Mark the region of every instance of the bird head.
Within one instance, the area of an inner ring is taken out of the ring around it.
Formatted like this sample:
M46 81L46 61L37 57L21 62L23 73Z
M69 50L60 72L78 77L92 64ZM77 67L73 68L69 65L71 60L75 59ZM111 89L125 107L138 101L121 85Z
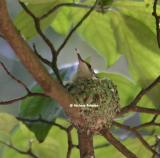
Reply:
M75 76L75 79L73 80L80 79L90 79L96 76L95 75L95 74L90 64L86 62L86 61L82 59L79 53L77 53L78 59L78 63L79 61L78 65L77 72Z

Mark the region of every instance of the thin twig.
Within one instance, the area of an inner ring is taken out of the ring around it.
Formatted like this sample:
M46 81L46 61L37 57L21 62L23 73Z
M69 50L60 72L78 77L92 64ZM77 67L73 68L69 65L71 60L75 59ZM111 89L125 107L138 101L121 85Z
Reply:
M107 147L111 144L105 143L103 144L102 144L94 146L94 149L101 149L102 148Z
M156 23L156 27L157 37L157 41L159 48L160 46L160 16L157 15L157 6L158 0L154 0L153 9L152 15L155 17Z
M32 119L28 118L24 118L17 116L16 119L17 119L24 122L37 123L39 122L44 123L51 125L56 126L61 129L65 131L68 129L63 126L59 124L54 121L51 121L43 119L41 116L38 118Z
M67 158L70 158L72 149L75 147L75 148L79 148L79 146L73 144L72 139L71 132L74 126L72 125L68 126L70 127L65 127L59 124L54 121L45 120L45 119L41 117L43 116L39 116L39 118L32 119L26 118L24 118L17 116L16 119L20 120L20 121L32 123L37 123L39 122L44 123L55 126L59 128L67 133L68 143L68 145Z
M137 105L137 104L144 95L154 87L160 82L160 76L158 76L150 85L140 91L136 97L130 104L130 106Z
M41 61L50 67L51 67L51 62L48 60L42 57L38 52L35 44L33 44L33 49L36 55L38 56Z
M15 103L15 102L23 100L29 97L35 97L36 96L49 97L44 94L40 93L35 93L31 92L29 93L24 96L12 99L4 101L0 101L0 105L6 105Z
M73 128L73 125L72 125L68 127L67 130L68 144L67 158L70 158L71 156L71 152L74 146L73 145L72 139L71 132Z
M7 7L6 0L0 0L0 32L4 35L8 42L11 47L13 48L14 52L26 68L31 74L38 83L43 89L45 93L46 94L59 103L64 109L66 113L74 123L74 124L79 126L84 123L84 119L80 114L80 109L78 108L69 108L70 104L74 103L74 99L73 98L56 80L52 78L52 77L36 55L26 42L20 35L16 29L8 13Z
M5 101L0 101L0 105L4 105L11 104L13 103L27 98L27 97L38 96L49 97L45 94L41 93L31 92L27 86L26 87L25 83L15 77L7 68L4 64L4 63L0 61L0 63L1 67L2 67L9 77L10 77L23 87L24 87L24 88L27 92L28 93L24 96L17 98Z
M53 58L51 65L51 67L57 77L58 80L62 86L64 86L59 72L57 64L57 58L55 61Z
M7 67L5 66L3 62L0 61L0 64L4 70L8 75L9 76L19 84L23 87L24 87L27 92L30 93L30 91L26 85L21 81L18 79L8 71Z
M39 21L38 17L35 16L31 11L23 2L19 1L20 4L25 11L29 16L31 16L34 21L35 27L38 33L46 43L51 50L53 57L54 58L56 58L56 51L53 45L49 39L44 35L41 29L40 23L40 19Z
M34 22L35 26L37 32L48 46L50 48L52 55L52 63L51 65L49 64L51 68L52 68L56 75L59 82L63 85L63 83L60 76L59 71L57 67L57 60L58 54L55 48L54 47L54 46L47 36L45 35L41 29L40 23L40 19L33 14L29 9L23 2L19 1L19 2L22 7L26 12L29 16L31 16Z
M156 109L148 108L135 106L133 107L132 107L128 110L130 111L142 113L155 114L160 115L160 110Z
M122 153L125 157L130 158L137 158L137 156L128 149L118 140L112 135L113 134L109 132L109 131L105 129L101 131L101 133L112 145Z
M59 4L58 4L52 8L46 13L39 17L40 20L43 20L44 19L54 12L58 9L62 7L71 7L84 8L89 9L93 7L89 5L78 4L74 3L61 3Z
M134 127L133 128L137 130L138 129L139 129L151 126L160 126L160 123L157 123L155 122L157 117L159 116L157 115L155 115L152 119L151 121L138 125Z
M125 125L119 123L114 121L113 124L114 125L118 127L129 131L133 133L134 135L135 133L135 135L140 141L144 146L145 148L146 146L146 149L150 150L153 154L157 154L159 153L155 153L157 152L151 148L153 147L149 144L148 143L141 135L136 129L136 128Z
M160 83L160 76L158 76L150 85L140 91L133 101L128 105L121 109L121 110L118 114L118 116L123 114L129 111L135 110L136 113L136 111L137 110L141 110L143 109L136 106L141 99L145 94L159 83ZM153 111L153 115L154 113L156 114L154 109ZM137 111L137 112L141 112L139 111ZM159 113L160 112L156 113L159 114ZM146 111L147 113L147 108ZM148 112L150 111L149 109ZM134 107L135 106L137 107Z
M39 157L35 155L32 151L32 147L33 146L29 145L29 149L26 151L21 150L12 145L11 143L9 144L0 140L0 143L10 148L23 155L27 155L33 158L37 158ZM31 144L31 143L30 142L30 144Z
M95 4L94 4L92 8L91 6L91 8L81 19L78 23L74 26L66 37L62 44L60 46L57 51L57 54L61 53L60 52L64 47L72 35L77 29L85 20L92 12L95 8L97 4L97 0L96 0Z
M156 137L155 144L151 147L154 147L152 148L156 150L159 155L160 153L160 147L159 149L160 145L160 139L158 135L154 136ZM155 154L153 154L152 158L158 158L160 157Z

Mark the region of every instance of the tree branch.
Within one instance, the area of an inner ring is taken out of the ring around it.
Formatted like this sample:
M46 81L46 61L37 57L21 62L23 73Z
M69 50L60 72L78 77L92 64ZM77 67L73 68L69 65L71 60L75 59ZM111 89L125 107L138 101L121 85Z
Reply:
M57 67L57 58L58 54L52 43L42 31L41 28L40 23L40 19L34 15L24 3L19 1L19 2L22 7L26 12L27 14L31 16L34 22L36 30L37 30L37 32L45 42L47 44L51 51L52 55L52 62L51 62L52 64L50 65L53 70L55 73L57 77L57 78L62 85L63 85L59 72L59 71Z
M160 146L160 139L158 135L156 137L155 145L154 143L153 147L160 156L159 144ZM160 157L155 154L153 154L152 158L158 158Z
M72 124L71 126L68 127L67 130L68 144L67 158L70 158L71 156L71 152L74 146L73 145L72 139L71 132L73 128Z
M61 125L56 123L57 122L51 121L49 121L44 119L40 116L41 117L33 119L27 118L23 118L18 116L15 118L23 122L36 123L40 122L55 126L59 127L61 130L67 131L67 127L66 129L65 127Z
M48 60L42 57L38 52L35 44L33 44L33 49L35 53L43 63L44 63L50 67L52 67L52 63Z
M119 141L107 130L105 130L105 129L101 131L101 133L112 145L122 153L125 157L130 158L137 158L137 156L129 150Z
M3 63L3 62L0 61L0 66L2 67L9 77L10 77L23 87L24 87L24 88L27 92L28 93L24 96L17 98L5 101L0 101L0 105L4 105L11 104L18 101L25 99L28 97L35 96L39 96L48 97L48 96L42 93L39 93L31 92L28 88L22 81L18 79L13 75L11 74L7 68Z
M78 23L74 26L66 37L62 44L60 46L57 51L57 54L61 53L60 52L64 47L72 35L77 29L84 21L92 12L95 8L97 4L97 0L96 0L95 4L94 4L92 8L91 6L91 8L81 19Z
M57 81L53 79L40 61L38 57L26 43L22 37L20 35L13 24L10 18L8 13L6 4L6 0L0 0L0 29L5 38L13 49L14 50L16 54L24 65L33 76L37 82L41 85L45 92L45 94L49 96L55 100L60 103L60 104L71 119L74 124L81 125L83 122L83 118L81 117L79 112L79 108L69 108L69 105L74 103L73 99L63 87Z
M19 1L20 4L25 11L29 16L31 16L34 21L35 27L37 31L37 32L42 38L46 43L51 50L53 57L54 58L56 58L56 50L53 45L50 41L43 33L41 30L40 22L39 18L35 16L23 2Z
M136 130L143 128L151 126L160 126L160 123L157 123L155 122L157 117L159 116L157 115L155 115L152 119L152 120L146 123L144 123L134 127L134 129L138 129Z
M70 158L72 149L75 147L79 147L78 146L73 144L72 139L71 132L74 126L72 125L71 125L68 127L67 128L59 124L54 121L49 121L44 119L40 116L39 118L33 119L23 118L18 116L15 118L23 122L35 123L40 122L55 126L59 128L67 133L68 143L68 145L67 158Z
M3 64L4 63L0 61L0 64L1 66L7 74L9 76L19 84L23 87L24 87L27 92L30 93L30 91L26 85L21 81L18 79L8 71L7 67Z
M29 142L29 149L26 151L21 150L12 145L12 143L9 144L4 142L0 140L0 143L10 148L23 155L27 155L31 157L32 158L39 158L39 157L35 155L32 151L32 144L31 143L33 142Z
M94 149L100 149L106 147L107 147L111 144L107 143L103 143L105 144L102 144L94 146Z
M46 13L39 17L40 20L43 20L44 19L54 12L58 10L57 9L61 8L62 7L71 7L84 8L88 9L92 8L92 6L80 4L72 3L61 3L57 5L52 8Z
M156 109L148 108L142 107L134 106L130 108L129 107L129 111L142 113L155 114L159 115L160 114L160 110Z
M136 106L141 99L145 94L159 83L160 83L160 76L158 76L150 85L140 91L133 101L128 105L121 109L119 113L118 112L117 116L122 115L127 112L130 111L134 111L135 109L135 112L142 112L144 111L145 113L145 109L146 109L147 114L150 110L150 113L156 114L154 109L153 112L151 109L147 110L147 109L148 108L144 108L144 109L137 106ZM159 114L159 113L160 112L156 113ZM137 107L134 107L135 106Z
M160 16L157 15L157 6L158 0L154 0L153 9L152 15L155 17L156 22L156 26L157 38L157 42L160 49L160 25L159 27L160 21Z
M32 93L29 93L24 96L16 98L10 100L4 101L0 101L0 105L6 105L14 103L18 101L24 100L25 99L29 97L41 96L45 97L43 96L47 97L49 97L41 93L36 93L30 92Z
M93 137L92 133L88 134L87 131L83 130L85 131L79 129L78 132L79 147L80 153L80 158L95 158L94 153L93 141Z
M135 133L135 135L144 146L145 148L146 146L146 149L150 150L152 153L157 155L159 153L156 153L156 151L152 149L152 146L148 144L148 143L141 135L136 129L136 128L121 124L117 122L113 122L113 126L114 125L118 127L129 131L133 133L134 135Z

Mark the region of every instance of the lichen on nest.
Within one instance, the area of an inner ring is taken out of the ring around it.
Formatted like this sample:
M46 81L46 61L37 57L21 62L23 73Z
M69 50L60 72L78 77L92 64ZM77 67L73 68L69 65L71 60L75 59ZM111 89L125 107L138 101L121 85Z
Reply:
M80 107L80 110L81 114L85 121L83 127L80 128L88 129L92 132L97 132L104 128L110 129L109 128L111 127L113 120L120 109L119 98L117 88L115 84L110 80L106 78L102 79L97 78L95 79L78 79L72 83L69 84L67 89L75 101L75 104L80 105L84 105L84 107ZM95 107L93 106L92 105L98 105ZM91 105L91 106L89 106L87 105Z

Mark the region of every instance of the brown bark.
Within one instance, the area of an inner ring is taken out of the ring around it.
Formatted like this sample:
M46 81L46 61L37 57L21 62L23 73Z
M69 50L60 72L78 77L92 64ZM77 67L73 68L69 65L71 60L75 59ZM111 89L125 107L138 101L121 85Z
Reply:
M77 108L69 108L69 106L72 102L73 105L73 100L71 97L57 81L53 79L35 54L20 35L13 24L9 16L7 9L6 0L0 0L0 31L8 42L15 52L17 56L39 84L41 85L44 90L46 94L61 104L67 113L72 119L73 120L78 122L82 122L82 119L80 118L79 111Z
M80 152L80 158L95 158L94 154L93 141L93 135L91 134L87 134L87 131L85 131L79 130L78 133L79 146Z

